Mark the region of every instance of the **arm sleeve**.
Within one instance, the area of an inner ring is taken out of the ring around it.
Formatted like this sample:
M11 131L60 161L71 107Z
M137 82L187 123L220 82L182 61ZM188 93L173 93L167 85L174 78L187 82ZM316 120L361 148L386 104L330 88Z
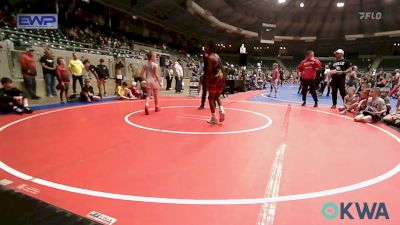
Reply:
M321 62L319 62L321 61L317 59L315 65L316 68L315 69L317 70L321 68L322 66Z
M118 96L123 96L124 92L123 94L123 88L120 86L119 85L117 90Z
M382 110L386 111L387 109L385 101L382 99L381 100L379 106L379 111L384 111Z
M303 72L303 61L298 65L297 70L299 72Z
M20 60L21 67L22 69L26 69L27 68L26 61L24 55L21 55Z
M345 68L346 66L345 70L346 70L352 66L352 63L350 61L346 60Z
M56 77L59 83L60 82L61 82L60 70L58 66L57 66L55 71Z
M0 89L0 100L6 102L14 101L13 100L13 96L7 95L6 96L3 89Z
M93 73L95 73L96 72L97 74L96 67L92 65L90 65L89 70Z
M21 96L26 97L24 94L24 92L16 88L12 89L14 90L14 94L16 94L13 96Z
M107 67L105 65L104 69L105 68L106 75L109 76L109 71Z

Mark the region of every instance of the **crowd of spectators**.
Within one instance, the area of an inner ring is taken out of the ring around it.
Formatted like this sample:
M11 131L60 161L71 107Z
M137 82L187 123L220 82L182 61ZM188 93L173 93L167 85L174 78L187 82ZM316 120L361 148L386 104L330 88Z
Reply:
M50 48L45 47L44 54L40 60L43 72L45 84L46 94L49 98L55 97L59 94L61 104L79 99L85 102L97 101L106 96L105 81L111 77L109 70L104 63L104 59L100 59L99 64L96 66L90 63L89 59L81 59L75 51L72 55L72 59L68 62L62 57L55 58L54 54ZM34 58L34 49L28 48L20 57L21 72L23 76L24 84L27 91L27 95L12 86L13 81L9 78L2 78L3 89L0 90L2 94L0 97L0 111L3 113L8 113L13 111L19 114L26 112L31 113L28 103L28 97L35 100L42 98L36 94L36 82L37 70ZM121 90L125 90L127 86L126 82L122 82L123 78L121 70L115 73L121 74L120 79L116 79L116 96L121 99ZM132 91L128 99L136 99L142 96L136 88L136 83L135 87L131 87ZM116 63L116 71L124 66L121 60ZM93 79L97 84L98 91L96 95L92 84ZM81 86L78 92L77 82ZM70 95L70 85L72 85L72 92Z

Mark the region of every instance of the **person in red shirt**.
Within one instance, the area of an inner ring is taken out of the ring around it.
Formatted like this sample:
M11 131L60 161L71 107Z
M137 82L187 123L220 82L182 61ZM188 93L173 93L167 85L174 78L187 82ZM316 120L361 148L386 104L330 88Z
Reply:
M58 64L55 71L56 71L56 76L59 83L58 82L57 88L60 89L60 103L63 104L64 104L63 97L64 94L67 101L68 102L70 102L69 97L69 89L70 81L67 68L66 67L64 58L60 57L58 57L57 60L57 64Z
M277 96L277 90L280 78L279 65L276 63L274 63L273 66L272 79L270 85L271 83L271 88L268 97L271 97L272 92L274 89L275 93L275 99Z
M40 99L40 97L36 95L36 82L35 77L37 74L36 68L36 64L33 53L35 49L29 48L26 52L21 55L20 60L21 70L26 88L29 94L32 99Z
M301 77L302 83L302 98L303 102L302 106L306 106L306 99L307 93L310 89L310 92L315 102L314 107L318 107L318 100L316 90L316 73L318 69L322 66L320 61L314 57L314 51L310 50L307 53L306 58L299 64L297 72L300 77Z

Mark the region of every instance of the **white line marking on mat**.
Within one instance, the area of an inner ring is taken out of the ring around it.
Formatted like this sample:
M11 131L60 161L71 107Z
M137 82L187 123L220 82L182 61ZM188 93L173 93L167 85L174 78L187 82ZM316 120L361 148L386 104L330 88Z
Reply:
M274 160L272 165L271 174L265 193L265 198L270 198L277 197L279 193L279 189L282 173L284 154L286 148L286 144L281 144L278 148L276 152ZM272 225L274 220L275 215L275 211L277 202L267 202L263 204L260 212L258 221L258 225Z
M199 120L203 121L207 121L209 119L204 118L200 118L185 116L177 116L175 117L186 119Z
M197 115L185 114L181 114L181 116L195 117L200 118L204 118L208 119L211 117L209 116L203 116Z

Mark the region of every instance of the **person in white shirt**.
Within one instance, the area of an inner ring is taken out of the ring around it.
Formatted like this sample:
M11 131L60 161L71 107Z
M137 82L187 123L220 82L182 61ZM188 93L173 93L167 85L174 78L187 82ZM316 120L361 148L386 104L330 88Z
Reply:
M4 49L8 51L10 51L14 49L14 43L10 40L8 35L7 34L4 40L4 45L5 43Z
M323 84L321 85L320 92L320 96L322 96L325 90L326 87L327 89L327 96L329 96L330 92L330 87L331 77L329 73L330 71L329 65L327 65L325 66L324 77Z
M166 75L167 85L166 90L171 90L172 83L173 79L173 70L171 66L168 66L166 69Z
M176 82L175 88L176 92L177 93L181 93L182 91L183 72L183 70L181 64L180 66L181 61L179 58L175 63L173 67L174 75Z

